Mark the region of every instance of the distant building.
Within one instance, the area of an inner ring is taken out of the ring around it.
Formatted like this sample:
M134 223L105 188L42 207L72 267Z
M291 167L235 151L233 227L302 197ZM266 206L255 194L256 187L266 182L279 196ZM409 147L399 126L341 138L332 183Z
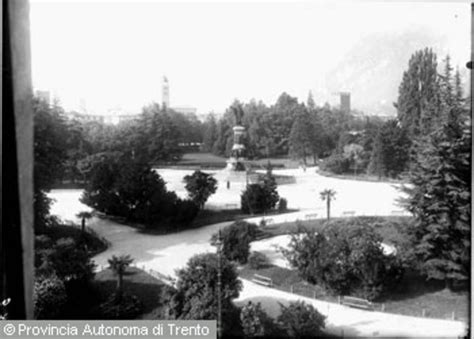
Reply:
M102 123L104 122L104 116L102 115L91 114L81 113L73 111L68 113L68 117L71 119L75 119L79 121L85 122L94 121Z
M49 105L51 104L51 96L50 91L44 90L36 90L35 93L36 97L44 101Z
M178 113L187 114L196 114L197 110L195 107L187 106L174 106L170 108Z
M340 92L340 109L345 113L350 113L351 109L351 96L350 92Z
M196 114L198 110L194 107L190 106L171 106L170 103L170 91L169 82L166 76L163 77L162 92L162 106L183 114Z

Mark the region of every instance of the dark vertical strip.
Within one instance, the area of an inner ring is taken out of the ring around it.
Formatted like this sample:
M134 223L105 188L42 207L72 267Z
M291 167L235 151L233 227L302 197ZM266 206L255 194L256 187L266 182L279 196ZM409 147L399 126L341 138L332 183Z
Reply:
M2 110L4 122L3 128L3 139L2 146L8 145L8 152L3 152L2 166L7 165L3 168L2 189L8 193L5 200L2 200L2 211L4 211L2 221L2 258L4 265L5 287L4 291L5 297L11 298L11 302L8 307L8 314L10 319L26 319L26 312L24 290L23 261L20 215L20 206L18 180L17 149L14 104L11 37L10 14L10 2L4 2L3 21L4 47L3 76L4 80L3 85L3 97Z
M33 197L32 193L33 163L33 119L31 105L32 98L29 35L29 5L27 0L4 0L2 13L3 23L3 68L2 109L3 120L2 139L2 147L6 147L6 152L2 149L2 192L6 191L5 200L2 193L2 231L1 238L2 268L2 296L12 298L8 308L9 319L31 319L33 315L33 286L34 282L33 257Z

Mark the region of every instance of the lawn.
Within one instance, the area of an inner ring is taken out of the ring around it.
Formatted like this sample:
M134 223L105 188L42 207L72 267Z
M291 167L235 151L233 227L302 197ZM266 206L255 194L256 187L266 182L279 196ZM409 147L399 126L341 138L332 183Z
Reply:
M411 217L389 216L387 217L356 217L359 221L373 224L376 231L382 238L385 243L392 245L397 245L401 247L408 246L407 241L406 228L411 219ZM267 237L271 237L285 234L289 234L297 231L299 227L303 227L307 230L317 232L323 229L327 223L327 219L317 219L315 220L303 220L296 222L292 222L269 225L264 228L264 231ZM330 222L349 222L352 218L332 218Z
M61 238L72 238L76 244L84 244L87 248L90 256L93 256L106 250L109 245L108 241L102 237L98 236L92 229L86 227L86 232L82 233L80 225L60 225L50 226L41 231L36 235L45 235L55 241Z
M175 164L178 166L184 166L210 168L223 168L227 165L226 161L229 160L225 157L217 156L213 154L209 153L203 153L198 152L194 153L185 153L181 159ZM249 160L248 162L252 167L261 168L263 169L267 164L270 161L272 165L276 168L297 168L301 165L298 161L283 157L278 158L265 158L254 160Z
M141 269L134 267L129 267L124 277L124 292L138 297L143 306L143 313L137 319L164 319L165 305L162 300L166 300L165 296L170 287ZM100 301L105 301L109 295L115 291L117 278L110 269L106 269L96 274L94 282L94 286L98 293Z
M210 153L185 153L181 159L175 165L182 166L212 168L224 168L226 165L226 158L214 155Z
M468 292L461 292L457 293L446 290L438 283L430 282L426 282L424 278L413 272L407 272L404 278L399 285L399 290L393 293L390 297L374 302L374 310L381 311L384 307L384 312L421 317L425 311L425 317L444 319L452 319L453 312L456 320L461 320L467 322L469 318L469 303L470 297ZM243 278L251 280L254 274L258 274L272 279L275 288L307 297L325 301L338 303L338 296L329 294L320 286L309 283L303 280L298 274L296 270L291 270L276 266L270 266L259 270L251 269L247 264L239 271L239 275Z
M382 310L382 304L386 312L415 316L424 316L434 318L451 319L454 315L454 319L467 321L469 316L469 304L470 296L468 291L455 292L444 289L444 282L434 281L427 281L424 277L414 270L407 270L397 289L375 303L375 310ZM297 271L274 266L258 270L250 269L247 264L240 272L240 276L251 280L255 273L272 278L276 288L306 296L337 303L337 297L326 293L322 287L308 283L298 276ZM359 217L360 221L370 223L381 236L385 243L394 245L402 251L410 245L406 231L407 226L410 221L410 217ZM265 226L264 230L266 238L289 233L296 231L298 227L295 222ZM324 220L301 221L300 225L310 230L317 231L322 229L326 223L325 219ZM337 222L348 222L350 218L333 218Z

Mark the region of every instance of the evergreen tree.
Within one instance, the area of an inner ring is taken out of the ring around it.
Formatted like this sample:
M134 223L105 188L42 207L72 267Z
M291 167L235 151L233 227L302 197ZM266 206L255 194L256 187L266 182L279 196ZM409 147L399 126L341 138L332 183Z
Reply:
M369 172L377 175L380 177L396 177L407 169L409 158L410 141L405 130L401 128L396 120L390 120L383 124L377 133L374 141L371 158L371 162L369 166Z
M456 115L450 114L444 126L430 136L429 141L418 148L418 155L411 171L410 180L412 186L404 188L408 194L407 207L414 214L416 221L414 234L416 242L415 252L423 264L424 269L429 278L444 280L448 288L452 288L455 283L466 282L469 278L470 263L471 187L471 132L465 121L460 120Z

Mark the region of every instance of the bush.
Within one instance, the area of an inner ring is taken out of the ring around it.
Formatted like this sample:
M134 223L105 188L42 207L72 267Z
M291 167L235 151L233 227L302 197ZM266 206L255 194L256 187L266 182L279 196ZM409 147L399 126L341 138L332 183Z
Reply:
M248 223L244 221L237 221L223 229L221 233L222 251L226 258L231 261L236 261L242 264L246 264L250 251L250 242L255 239L259 231L257 225ZM214 234L210 243L215 244L218 234Z
M258 269L265 268L269 266L270 266L270 261L266 255L260 252L254 251L249 255L248 260L249 266L253 269Z
M331 223L319 233L307 232L303 235L299 234L292 237L290 248L285 254L289 260L299 271L304 278L313 283L320 284L330 291L337 294L350 294L373 300L392 288L399 282L403 274L402 261L398 257L384 255L381 245L382 238L374 231L373 227L366 225L363 219L354 219L347 223Z
M271 172L271 168L270 167L262 178L260 183L248 185L246 189L241 196L241 209L243 213L263 213L274 208L279 200L276 181Z
M253 304L250 300L246 305L241 308L240 316L240 320L242 325L242 331L246 338L257 337L273 338L281 336L281 330L271 317L263 310L260 303Z
M99 315L100 319L135 319L142 311L143 307L141 303L137 297L133 295L128 295L124 294L119 298L115 293L110 296L108 300L103 303L99 306Z
M55 319L61 314L63 306L67 303L67 296L65 287L63 281L56 276L53 275L36 281L34 285L34 295L35 317L37 319Z
M38 249L36 259L36 271L38 276L48 276L55 273L60 279L89 281L94 277L94 265L91 261L89 255L86 250L78 246L76 242L71 238L59 238L51 248ZM47 241L45 238L43 241Z
M278 211L281 212L285 212L287 209L287 200L284 198L280 198L280 199L278 203Z
M149 165L136 162L130 159L123 159L117 156L110 156L93 164L90 174L90 179L81 199L83 203L103 213L122 217L133 222L143 223L149 228L167 228L190 224L197 214L199 207L191 201L179 199L174 192L167 191L165 182Z
M320 168L325 171L331 172L335 174L342 174L352 172L351 169L351 163L350 159L345 157L341 154L334 154L329 157L323 160L321 164Z
M288 337L295 338L318 338L324 335L323 329L325 328L325 321L326 317L321 314L311 305L301 301L297 301L295 302L291 302L288 307L280 304L281 312L277 319L278 323L286 330Z

